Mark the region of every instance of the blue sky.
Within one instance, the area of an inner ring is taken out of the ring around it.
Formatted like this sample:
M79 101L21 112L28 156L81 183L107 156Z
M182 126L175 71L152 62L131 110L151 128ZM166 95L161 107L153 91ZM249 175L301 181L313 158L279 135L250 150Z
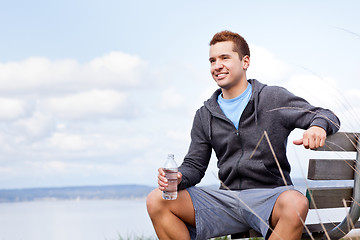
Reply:
M285 1L105 1L19 1L0 1L0 145L0 188L84 185L123 184L131 183L156 185L157 168L165 161L167 153L174 153L179 164L188 149L191 124L195 112L217 87L209 74L208 43L214 33L226 29L238 32L246 38L251 48L251 61L248 77L257 79L265 83L283 86L296 94L306 98L310 103L332 109L341 117L343 131L359 131L360 99L359 81L360 73L360 29L360 3L356 1L302 1L297 3ZM289 155L294 177L301 177L301 170L306 171L306 162L309 152L289 144ZM216 159L212 159L204 184L216 184ZM296 131L289 139L300 136L302 131Z

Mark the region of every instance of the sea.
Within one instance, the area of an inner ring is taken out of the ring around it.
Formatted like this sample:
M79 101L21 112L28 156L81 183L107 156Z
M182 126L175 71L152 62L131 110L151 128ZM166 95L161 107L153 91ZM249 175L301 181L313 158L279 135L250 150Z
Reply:
M0 203L0 240L104 240L135 239L139 237L155 239L156 236L146 211L145 199L130 199L125 200L111 200L45 201L20 202L8 203Z
M98 200L40 201L24 202L0 203L0 240L89 240L110 240L157 239L146 211L145 199L122 199L120 200ZM334 221L340 221L345 215L345 209L338 209L329 211L320 211L320 216L323 222ZM316 212L312 211L308 214L307 223L316 222L318 217Z

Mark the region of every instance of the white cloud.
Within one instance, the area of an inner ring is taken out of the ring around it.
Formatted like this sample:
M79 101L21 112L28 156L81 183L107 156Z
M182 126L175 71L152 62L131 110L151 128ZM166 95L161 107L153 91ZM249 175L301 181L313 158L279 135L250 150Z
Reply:
M55 172L60 173L65 173L68 166L69 165L64 162L58 161L45 161L47 162L41 161L33 161L31 162L27 161L26 164L38 170L37 171L41 170L42 174L46 173L50 173L50 174Z
M144 74L147 67L147 63L138 57L120 52L112 52L101 57L96 58L89 62L81 64L73 59L54 60L54 61L41 57L32 57L22 61L16 62L0 63L0 87L1 91L14 92L38 92L46 91L47 94L52 92L67 91L75 91L80 88L84 89L118 87L132 87L140 85L144 79Z
M344 109L339 113L337 113L338 116L341 122L341 129L342 131L355 132L359 132L360 126L360 106L358 105L356 106L354 106L348 107Z
M79 67L78 63L74 60L70 60L50 61L49 59L40 57L34 57L18 62L0 63L0 84L2 91L10 91L21 92L25 90L32 90L32 91L46 88L56 90L61 82L65 87L66 84L71 82L70 76L77 72Z
M86 149L92 145L92 140L84 136L80 135L72 134L58 133L54 133L54 135L49 139L48 143L50 148L59 149L57 150L77 151Z
M61 118L82 118L90 116L117 115L118 115L120 110L124 103L126 99L126 94L111 90L90 90L92 91L82 92L61 97L54 97L44 100L44 107L50 112Z
M304 98L312 104L318 106L324 107L326 108L337 109L341 107L343 99L337 87L335 79L327 78L321 79L314 75L302 75L293 75L284 85L287 89L296 95L300 96Z
M117 157L122 158L126 155L134 155L151 147L152 141L151 137L138 135L132 136L125 132L115 132L111 133L101 132L96 133L84 132L77 132L73 131L55 132L50 136L34 143L29 146L28 151L31 151L46 154L50 158L67 161L75 157L79 161L84 158L97 158L98 161L107 161L107 159Z
M20 119L14 122L13 125L15 129L17 129L18 134L31 139L35 139L43 137L47 135L49 131L53 128L54 121L52 117L45 114L41 112L34 112L32 116L25 118Z
M347 91L347 96L350 98L351 102L358 103L360 102L360 89L349 89L351 90Z
M279 59L272 53L266 49L260 46L252 45L250 47L251 51L250 66L247 73L248 78L253 78L257 79L262 82L270 84L271 83L282 81L290 75L291 69L290 65Z
M162 97L161 104L164 109L171 109L178 108L182 106L185 100L183 96L176 91L175 89L171 88L167 89L162 92Z
M346 91L343 91L341 97L342 95L343 102L341 106L341 112L339 109L339 113L338 115L341 121L341 130L343 131L358 132L360 128L360 90L358 89L350 89Z
M138 73L144 70L147 64L143 60L136 56L127 54L120 52L112 52L108 54L101 57L96 58L89 63L89 65L94 73L102 74L106 73L111 74L115 74L124 81L128 81L125 84L134 85L138 84L140 80L138 77Z
M151 98L152 92L147 83L147 78L152 74L144 74L147 69L147 63L136 56L118 52L112 52L84 63L80 63L73 59L52 60L40 57L32 57L22 61L0 63L0 122L1 126L0 137L0 171L6 172L8 170L22 172L16 175L36 178L50 173L67 175L87 166L97 166L117 158L124 159L131 161L132 156L140 154L151 145L151 139L144 132L140 134L131 130L146 127L142 104L144 98ZM111 168L112 163L108 163L105 168ZM142 117L138 122L136 116ZM83 164L85 158L88 164Z
M338 80L328 77L320 78L314 75L294 75L284 85L286 88L295 94L304 98L313 105L318 106L332 110L339 118L341 123L341 131L358 131L360 124L360 117L359 113L360 105L360 91L357 89L341 89L338 84Z
M0 153L5 154L3 153L11 152L13 151L12 147L6 139L6 135L2 133L0 133Z
M0 120L12 120L22 116L26 113L24 101L20 100L21 99L9 98L0 98Z
M166 132L166 136L170 139L175 141L179 141L184 143L188 143L190 140L190 133L189 131L179 130L170 130Z

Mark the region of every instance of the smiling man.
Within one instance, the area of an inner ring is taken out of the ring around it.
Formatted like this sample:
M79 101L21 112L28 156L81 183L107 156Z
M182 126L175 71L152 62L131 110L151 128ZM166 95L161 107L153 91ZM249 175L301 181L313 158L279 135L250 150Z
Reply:
M310 105L307 101L294 95L281 87L265 85L254 79L247 80L246 72L250 64L250 51L247 43L239 34L228 31L223 31L215 34L210 43L209 61L211 75L220 88L212 95L196 113L191 132L191 144L178 173L178 198L173 201L162 200L161 191L165 190L168 184L163 168L159 169L158 180L159 188L151 192L147 199L147 209L159 239L206 239L246 231L252 228L261 233L267 239L300 239L308 209L307 198L293 188L290 176L290 166L286 156L287 137L294 128L304 129L303 138L292 143L313 149L323 146L327 135L335 133L339 128L339 120L331 111ZM204 177L213 149L218 160L219 178L222 184L218 190L195 186ZM272 147L276 154L276 160L264 136L265 132L269 137Z

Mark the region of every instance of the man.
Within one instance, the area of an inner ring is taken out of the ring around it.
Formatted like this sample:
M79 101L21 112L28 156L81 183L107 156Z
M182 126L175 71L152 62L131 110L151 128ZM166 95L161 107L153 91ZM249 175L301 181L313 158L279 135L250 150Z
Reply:
M177 201L168 201L161 199L161 192L168 186L163 169L159 169L158 180L159 188L150 193L147 199L147 209L159 239L206 239L241 232L252 228L260 232L267 239L300 239L308 209L308 202L305 196L293 188L290 176L290 167L286 155L287 137L294 128L306 129L302 138L292 143L313 149L323 146L327 135L335 133L339 127L339 120L331 111L312 106L303 99L293 95L284 88L265 85L256 80L247 80L246 73L250 63L250 52L246 41L238 34L228 31L223 31L214 35L210 43L210 71L213 78L220 88L212 96L196 113L191 133L191 142L188 153L180 167L178 177L179 189ZM219 176L222 184L219 190L196 187L204 175L210 159L212 148L215 152L218 160Z

